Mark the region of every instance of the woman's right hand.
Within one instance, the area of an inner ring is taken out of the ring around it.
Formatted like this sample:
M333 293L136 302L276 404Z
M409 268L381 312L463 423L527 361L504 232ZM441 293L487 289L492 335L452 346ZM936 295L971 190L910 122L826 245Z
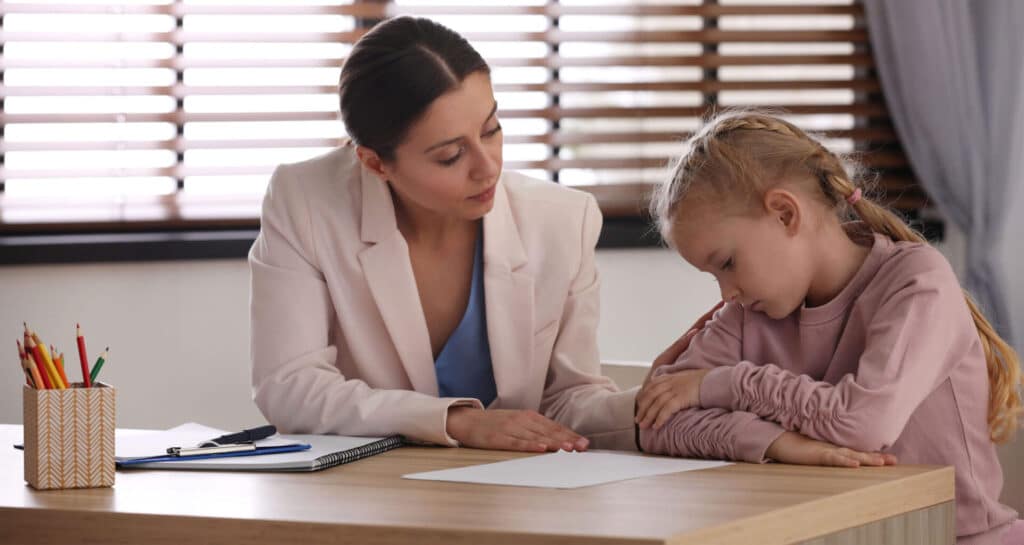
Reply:
M497 409L487 410L466 406L457 406L448 408L446 432L463 446L483 449L540 452L564 450L569 451L585 451L590 442L584 437L534 411Z
M767 449L766 456L778 462L790 464L847 467L896 465L897 461L895 455L883 453L866 453L809 438L797 432L786 431L775 440Z

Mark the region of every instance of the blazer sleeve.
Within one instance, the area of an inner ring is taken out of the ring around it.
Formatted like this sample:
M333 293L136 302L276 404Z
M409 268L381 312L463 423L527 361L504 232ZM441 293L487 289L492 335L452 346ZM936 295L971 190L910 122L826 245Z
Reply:
M456 446L456 442L445 432L448 407L463 404L480 406L477 400L437 397L413 391L373 389L364 381L344 377L336 366L337 348L329 344L329 329L336 321L326 281L318 267L308 197L287 166L281 166L273 174L263 204L260 233L249 254L251 277L250 306L252 378L254 401L267 419L285 432L373 436L400 434L415 441Z
M751 412L721 408L694 408L680 411L659 429L647 429L640 432L641 445L645 452L678 456L747 461L754 463L764 462L767 449L785 430L776 423L767 421ZM716 313L713 319L695 336L687 350L672 364L661 367L655 372L656 376L692 369L713 369L709 375L720 369L729 370L740 361L743 317L743 310L737 304L728 304Z
M621 392L612 380L601 375L597 339L600 283L595 263L595 249L601 229L602 217L595 199L588 195L586 200L581 231L579 267L572 281L560 320L559 330L553 347L540 407L542 414L587 437L593 448L636 450L634 419L636 388Z

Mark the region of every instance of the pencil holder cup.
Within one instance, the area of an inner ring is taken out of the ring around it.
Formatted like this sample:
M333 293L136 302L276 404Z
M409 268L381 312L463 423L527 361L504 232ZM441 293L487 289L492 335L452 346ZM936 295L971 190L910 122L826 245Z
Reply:
M23 386L24 452L24 477L30 486L38 490L80 488L109 487L113 485L115 472L115 389L103 383L97 383L88 389L77 383L66 389L35 389L28 386Z

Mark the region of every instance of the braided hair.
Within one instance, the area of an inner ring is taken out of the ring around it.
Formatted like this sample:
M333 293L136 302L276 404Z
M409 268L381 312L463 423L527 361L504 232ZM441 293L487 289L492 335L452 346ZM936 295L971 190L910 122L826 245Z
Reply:
M762 198L767 191L784 183L802 184L809 195L834 211L842 219L855 216L873 231L894 240L928 244L926 239L886 207L863 195L866 184L853 164L826 148L821 142L798 127L774 115L753 111L733 111L721 114L707 121L686 143L686 150L672 166L670 178L658 187L651 200L651 212L664 239L672 245L672 228L681 210L696 203L713 202L719 210L747 213L763 209ZM1018 426L1018 416L1022 412L1020 359L1014 350L1003 340L984 316L968 293L964 290L964 296L978 333L985 356L990 386L988 425L991 439L999 444L1012 438Z

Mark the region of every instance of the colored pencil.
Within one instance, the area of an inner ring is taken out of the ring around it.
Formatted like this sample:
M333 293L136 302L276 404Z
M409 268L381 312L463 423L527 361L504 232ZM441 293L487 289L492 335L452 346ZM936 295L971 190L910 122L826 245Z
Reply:
M37 372L40 376L41 380L41 386L37 386L37 388L44 389L52 389L53 385L50 380L48 372L43 359L37 350L33 350L34 342L31 337L27 337L26 344L25 346L28 357L34 361L37 368Z
M97 360L94 365L90 374L90 380L94 383L108 356L109 348L108 346Z
M29 369L35 369L27 359L27 355L20 340L17 340L17 345L20 363L26 376L26 381L29 386L36 388L36 382L31 373L30 375Z
M31 381L32 388L40 389L44 388L44 384L38 371L27 354L22 360L22 366L26 374Z
M62 351L54 360L55 365L60 375L62 380L66 387L70 388L72 384L67 378L64 368L64 355ZM51 353L55 353L57 351L52 349Z
M91 387L91 379L88 366L85 340L81 329L80 324L76 324L76 338L83 383L84 387L88 388Z
M37 362L42 361L44 365L50 380L51 387L58 389L66 389L65 385L63 384L54 364L45 346L41 342L36 334L32 333L30 337L30 348L36 357Z

